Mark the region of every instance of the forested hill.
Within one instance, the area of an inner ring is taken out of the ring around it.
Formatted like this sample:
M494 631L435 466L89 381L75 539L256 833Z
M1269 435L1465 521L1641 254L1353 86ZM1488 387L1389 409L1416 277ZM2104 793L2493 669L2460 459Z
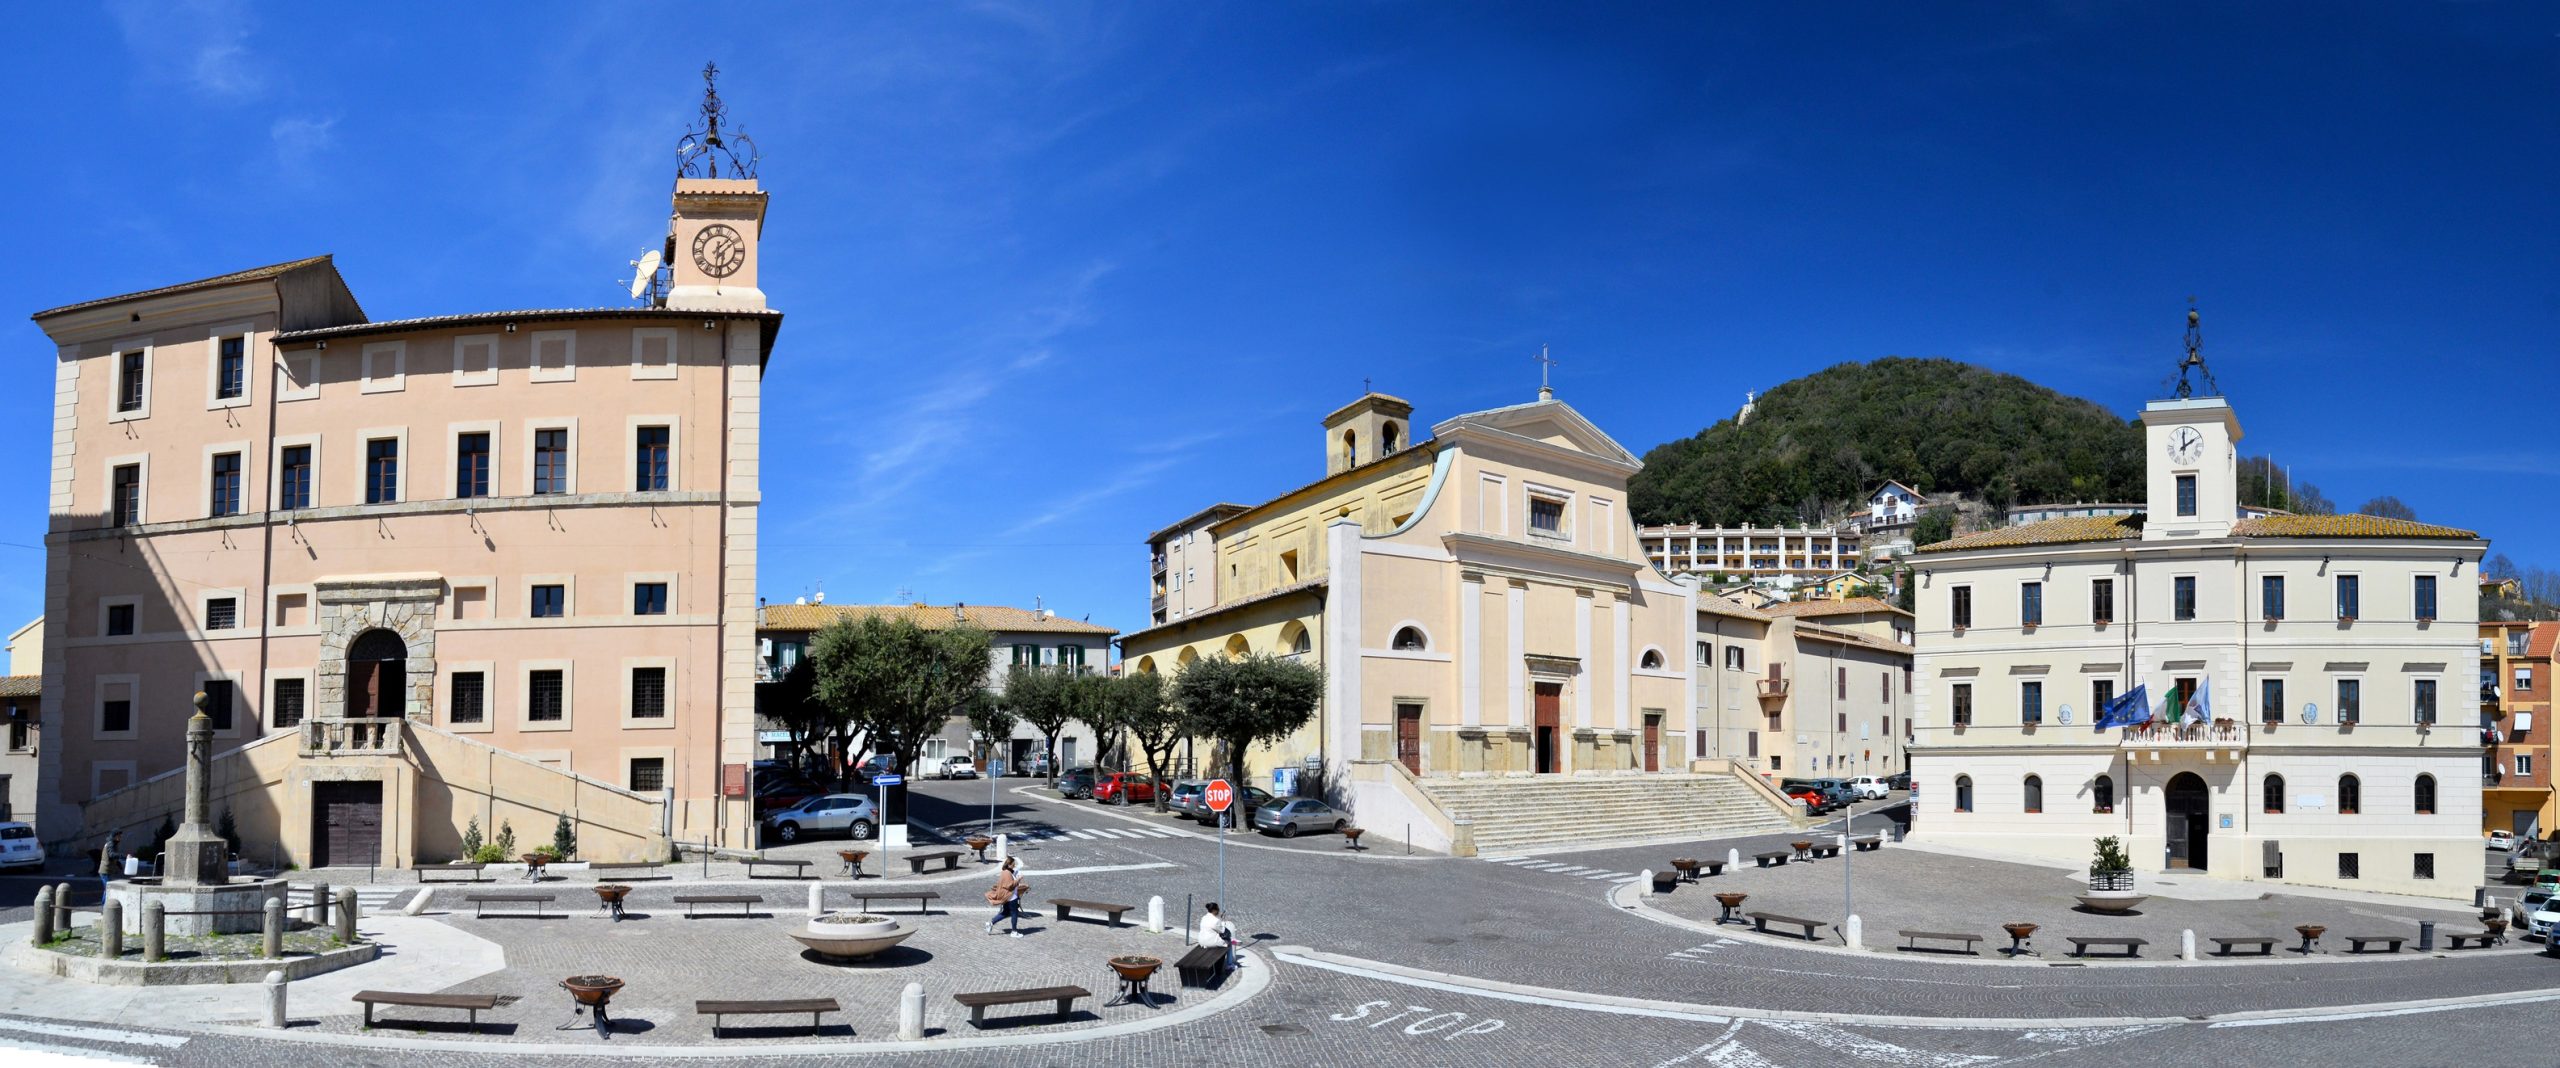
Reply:
M2096 403L2055 392L2019 377L1948 360L1889 357L1866 363L1845 363L1778 386L1757 398L1754 414L1739 426L1729 416L1691 437L1652 448L1631 487L1631 509L1638 523L1774 524L1818 521L1852 507L1862 510L1865 497L1888 478L1931 496L1954 494L1978 498L1998 508L2017 503L2140 500L2144 492L2141 429Z

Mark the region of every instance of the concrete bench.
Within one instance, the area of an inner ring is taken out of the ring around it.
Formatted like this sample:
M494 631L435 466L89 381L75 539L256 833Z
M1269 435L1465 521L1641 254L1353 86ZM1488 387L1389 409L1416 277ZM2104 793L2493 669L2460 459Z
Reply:
M589 862L588 871L601 881L608 873L622 880L656 878L668 878L661 870L666 866L661 862Z
M1004 991L954 993L953 1000L971 1010L972 1026L983 1027L986 1008L1006 1005L1054 1002L1056 1015L1062 1019L1071 1014L1073 1001L1092 996L1090 992L1079 986L1057 986Z
M1768 933L1768 924L1775 923L1801 927L1803 931L1803 939L1807 941L1817 940L1817 930L1824 922L1768 912L1755 911L1745 914L1753 921L1755 929L1761 933Z
M956 870L961 854L956 851L943 851L938 852L915 854L904 858L910 865L912 874L924 874L928 863L938 861L942 863L942 870L948 871Z
M2070 936L2065 939L2073 945L2071 956L2086 956L2090 946L2109 946L2121 948L2125 957L2138 957L2141 948L2148 944L2146 939L2130 937L2104 937Z
M1905 940L1904 950L1917 950L1916 942L1924 940L1964 943L1962 952L1969 954L1977 954L1976 946L1982 940L1982 936L1961 933L1902 930L1897 934Z
M1816 844L1811 849L1811 855L1818 859L1829 859L1837 856L1840 848L1836 843L1833 844Z
M807 877L807 868L813 863L805 860L795 860L752 858L744 861L747 877L751 879L758 878L787 878L798 879ZM787 867L793 870L786 876L776 876L758 875L757 870L760 866L771 867Z
M2235 937L2212 937L2208 939L2216 946L2214 956L2232 956L2235 946L2257 946L2259 956L2273 956L2273 951L2279 940L2273 937L2255 936L2237 936Z
M1053 899L1047 902L1054 907L1057 920L1064 921L1070 918L1073 910L1078 909L1107 914L1109 925L1116 927L1121 925L1120 916L1136 907L1132 905L1073 899Z
M2384 952L2395 953L2400 951L2403 944L2410 939L2405 935L2364 935L2360 936L2342 936L2350 945L2350 953L2364 953L2364 946L2369 943L2384 943L2388 947Z
M464 902L475 905L475 919L483 915L487 904L516 905L532 905L536 918L547 918L544 908L557 899L550 894L499 893L484 894L468 894Z
M1878 835L1868 835L1851 838L1852 845L1859 851L1874 851L1880 849L1882 844L1882 838Z
M2457 933L2449 934L2448 941L2451 949L2458 950L2465 948L2466 943L2476 943L2482 948L2487 948L2501 939L2502 935L2498 932L2484 931L2470 934Z
M1176 966L1181 985L1187 987L1213 987L1226 969L1228 958L1227 952L1220 947L1194 946L1176 961Z
M917 901L919 915L928 912L930 903L939 899L939 894L935 891L908 891L883 890L874 892L855 892L850 895L868 912L870 900L877 899L906 900L911 899Z
M375 1025L374 1010L376 1005L453 1009L465 1010L468 1014L468 1027L477 1032L477 1012L495 1008L500 1000L499 995L418 993L363 990L353 995L352 1000L364 1005L364 1027L369 1028Z
M740 907L740 918L752 918L754 905L763 903L764 899L758 894L678 894L673 899L673 903L686 906L688 918L696 918L696 907L703 905L736 905Z
M461 874L465 878L459 881L472 882L484 881L483 875L486 865L473 863L429 866L421 866L413 869L422 885L431 881L427 878L430 873Z
M1764 868L1775 865L1782 866L1795 856L1792 850L1778 850L1754 854L1756 866Z
M1655 872L1652 876L1652 889L1655 893L1666 894L1675 890L1681 878L1681 873L1675 870Z
M778 1000L696 1000L697 1015L713 1015L712 1037L719 1038L725 1015L774 1015L807 1013L811 1015L810 1027L813 1032L822 1029L822 1014L842 1011L839 1002L833 998Z

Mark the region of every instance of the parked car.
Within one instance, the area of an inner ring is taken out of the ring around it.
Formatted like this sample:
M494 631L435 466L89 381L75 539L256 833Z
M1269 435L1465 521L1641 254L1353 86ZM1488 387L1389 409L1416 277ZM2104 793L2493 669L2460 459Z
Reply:
M787 771L779 771L768 773L759 773L756 780L755 808L760 813L766 813L793 806L809 798L826 792L824 787L810 777Z
M1204 798L1207 780L1187 779L1174 782L1168 787L1166 806L1168 811L1185 818L1197 818L1190 815L1194 810L1206 812Z
M1098 803L1124 805L1139 802L1152 804L1159 784L1142 773L1128 772L1111 772L1102 774L1095 779L1089 791L1090 798Z
M26 867L42 868L45 862L44 853L39 840L31 825L21 822L0 822L0 868L11 869Z
M1218 822L1218 814L1208 810L1205 799L1206 780L1194 780L1199 788L1187 796L1177 793L1168 806L1180 816L1214 828ZM1257 787L1247 787L1233 798L1228 815L1235 818L1231 826L1242 827L1251 826L1252 814L1274 803L1273 795Z
M1912 781L1909 773L1905 771L1896 773L1888 777L1888 785L1890 789L1908 791L1912 789Z
M1855 786L1847 779L1831 777L1813 780L1814 784L1832 798L1835 808L1848 808L1862 797Z
M1779 786L1780 792L1790 798L1806 802L1810 813L1819 814L1836 808L1837 804L1830 791L1824 790L1815 780L1799 779L1782 779Z
M1882 799L1888 795L1891 788L1885 779L1873 776L1860 776L1850 781L1861 799Z
M767 815L763 822L769 834L785 843L795 842L805 835L840 832L856 839L871 838L876 828L873 799L862 794L827 794L809 798L788 808Z
M967 755L955 755L945 759L941 768L941 779L976 779L979 773L973 758Z
M855 775L862 781L867 782L881 774L895 773L899 767L894 754L876 753L863 759L855 768Z
M1095 769L1089 766L1069 769L1060 776L1056 786L1063 799L1083 799L1091 797L1097 777Z
M2518 919L2516 925L2525 937L2539 937L2547 943L2550 939L2554 920L2560 919L2560 915L2555 915L2551 892L2538 890L2526 894L2515 909Z
M1298 797L1283 799L1258 809L1253 813L1251 825L1258 831L1277 833L1280 837L1290 838L1306 830L1337 832L1348 825L1347 816L1324 801L1313 798Z
M1009 774L1015 777L1046 777L1049 772L1049 762L1046 753L1033 751L1027 757L1010 762L1008 766Z
M2486 850L2496 852L2510 852L2515 846L2515 835L2509 830L2493 830L2486 833Z

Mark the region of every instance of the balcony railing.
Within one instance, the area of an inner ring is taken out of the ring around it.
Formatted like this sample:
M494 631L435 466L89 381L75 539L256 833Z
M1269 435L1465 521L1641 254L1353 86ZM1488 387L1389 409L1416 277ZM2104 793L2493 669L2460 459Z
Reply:
M401 748L401 718L358 719L314 719L305 721L302 728L302 753L305 757L376 755L397 755Z
M2187 722L2173 723L2159 721L2123 728L2122 744L2126 746L2199 745L2232 744L2246 742L2246 733L2238 721L2233 719L2216 719L2209 722Z

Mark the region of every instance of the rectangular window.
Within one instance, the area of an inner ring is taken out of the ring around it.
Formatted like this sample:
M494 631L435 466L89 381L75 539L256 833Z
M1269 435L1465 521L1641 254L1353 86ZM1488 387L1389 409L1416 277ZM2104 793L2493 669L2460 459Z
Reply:
M2261 679L2261 723L2271 725L2279 724L2283 721L2284 709L2284 685L2281 679Z
M657 793L665 790L665 760L660 757L632 758L630 762L629 789L636 793Z
M1951 625L1954 629L1961 630L1968 628L1972 625L1972 592L1969 586L1956 586L1951 591Z
M216 454L212 459L209 508L209 515L215 517L237 515L241 510L241 454L236 452Z
M1747 756L1756 759L1759 755L1759 731L1746 731Z
M642 616L665 615L668 609L667 600L668 584L663 582L647 582L634 584L634 601L633 614Z
M1847 686L1847 671L1846 666L1836 668L1836 680L1835 695L1836 699L1844 701L1848 699Z
M132 635L135 631L136 606L131 604L116 604L107 606L105 616L105 633L110 636Z
M369 440L366 445L366 504L397 502L398 498L398 440L390 438Z
M530 593L530 613L533 618L562 618L565 614L565 586L557 584L532 585Z
M307 697L307 681L302 677L275 679L271 711L272 726L278 729L289 729L297 726L304 719Z
M1743 647L1739 645L1730 645L1725 648L1725 669L1730 670L1743 670L1745 666L1745 653Z
M2509 631L2508 638L2508 650L2510 656L2521 656L2526 655L2529 632L2522 630Z
M2515 759L2515 773L2521 777L2530 777L2533 773L2533 757L2528 754L2516 754Z
M1701 642L1695 643L1694 650L1695 663L1699 666L1711 667L1713 663L1713 647L1710 643Z
M2176 514L2181 517L2192 517L2198 514L2197 478L2193 475L2177 475L2176 480Z
M2360 680L2352 679L2339 679L2337 683L2337 704L2336 713L2338 722L2344 724L2352 724L2360 721L2360 705L2361 687Z
M2336 577L2336 614L2339 619L2351 621L2360 615L2360 588L2359 577L2354 575L2341 575Z
M245 337L228 337L218 340L217 399L239 399L245 394Z
M1965 682L1951 685L1952 725L1969 725L1972 721L1972 685Z
M312 506L312 447L305 445L284 447L279 472L279 507L283 509L304 509Z
M2426 725L2435 723L2437 718L2437 681L2432 679L2414 679L2413 708L2416 723Z
M2196 619L2197 610L2196 597L2196 579L2192 576L2178 576L2173 578L2173 619L2180 621L2191 621Z
M13 752L24 752L31 749L33 741L33 724L26 722L14 722L9 725L8 740L9 750Z
M100 729L102 733L124 733L131 732L133 728L130 699L118 698L102 701Z
M1082 674L1085 663L1085 647L1070 644L1058 646L1058 663L1068 668L1071 674Z
M236 628L238 624L237 599L229 597L207 599L205 603L203 626L205 630L224 630Z
M455 498L481 498L490 496L491 436L488 432L470 432L458 435L456 439L456 482L454 493Z
M2422 852L2413 855L2413 878L2421 880L2433 880L2435 876L2435 854Z
M632 670L630 680L630 716L635 719L660 719L666 716L666 669L662 667L639 667Z
M1535 533L1559 536L1563 534L1564 501L1532 495L1529 500L1530 529Z
M2285 587L2285 580L2283 576L2270 575L2261 577L2261 611L2263 620L2280 621L2285 617L2284 597Z
M2091 617L2094 624L2111 624L2115 617L2114 583L2112 579L2097 579L2092 581L2091 592Z
M2026 627L2036 627L2042 623L2042 582L2027 582L2021 584L2021 626Z
M1845 735L1847 731L1847 713L1836 713L1836 732Z
M2421 621L2433 621L2437 616L2437 581L2435 576L2429 575L2415 576L2414 598L2415 618Z
M670 428L663 426L644 426L637 429L634 491L662 491L669 488L668 468L669 458Z
M564 673L556 668L531 671L528 678L528 720L535 722L560 722L564 717Z
M122 412L136 412L141 410L146 400L146 354L138 350L119 354L117 411Z
M206 700L205 711L215 731L229 731L233 725L233 683L228 679L210 679L203 683L203 692Z
M451 674L448 719L451 724L478 724L484 721L486 713L486 677L480 672L457 672Z
M141 466L137 464L124 464L116 467L113 472L112 507L112 525L129 526L139 522L141 507L140 487L141 481Z
M2338 854L2338 877L2343 880L2360 878L2360 857L2358 853L2344 852Z
M564 428L537 429L534 436L534 495L570 493L568 478L568 431Z
M2532 668L2519 666L2515 670L2515 687L2520 693L2532 689L2534 676Z
M2039 680L2030 680L2021 682L2020 696L2021 720L2022 724L2039 724L2043 718L2043 683Z

